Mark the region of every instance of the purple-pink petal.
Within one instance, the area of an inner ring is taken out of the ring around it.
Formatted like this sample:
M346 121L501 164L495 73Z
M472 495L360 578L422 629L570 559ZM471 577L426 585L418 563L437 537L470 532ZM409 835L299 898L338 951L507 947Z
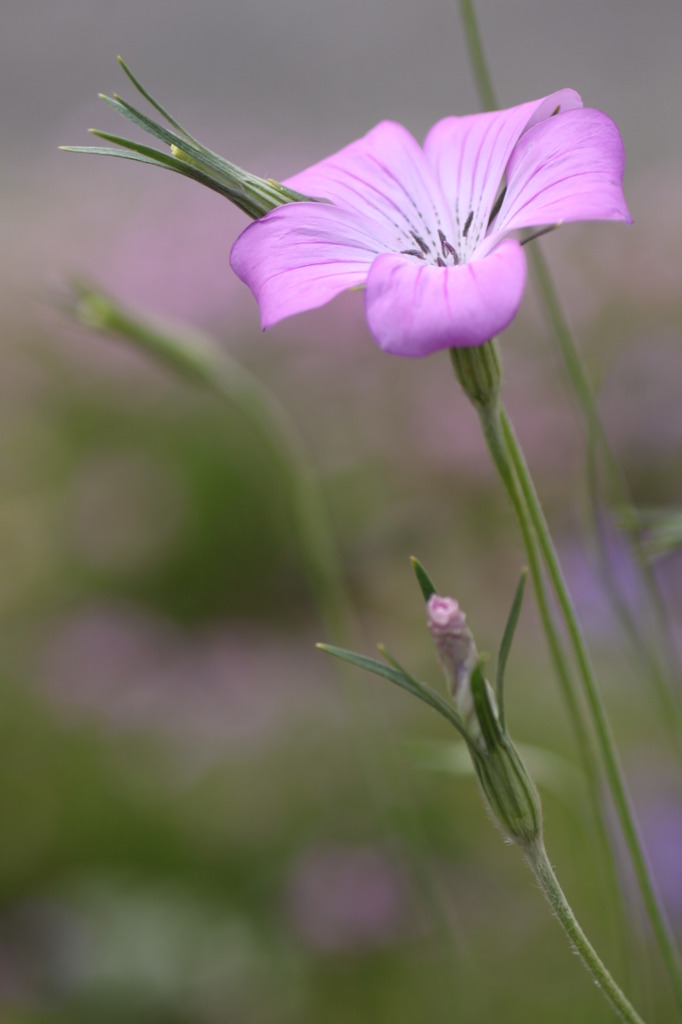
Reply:
M396 254L385 254L378 257L371 266L366 289L366 315L371 332L381 348L390 353L410 357L423 357L441 349L479 345L489 340L509 325L520 305L526 276L525 256L518 242L507 238L486 258L454 267L439 267Z
M624 147L617 126L607 115L591 108L570 111L538 124L521 139L511 155L507 170L507 193L490 235L485 244L485 249L490 248L501 235L515 229L579 220L614 220L632 221L623 194Z
M383 237L378 228L358 215L329 204L319 203L297 203L279 207L253 223L237 238L230 255L230 264L236 275L250 287L259 304L263 329L288 316L323 305L344 290L364 284L370 265L378 253L390 249L390 238Z
M430 235L437 240L439 226L448 234L451 226L450 214L421 147L407 129L395 122L382 121L364 136L341 150L284 182L289 187L314 198L325 198L341 208L357 212L391 233L395 252L414 245L413 231L426 239Z
M542 99L504 110L460 117L449 117L437 122L429 132L424 143L424 152L456 221L458 230L453 242L461 253L472 253L485 234L495 199L511 154L523 134L552 115L558 108L562 111L582 107L581 97L573 90L564 88Z

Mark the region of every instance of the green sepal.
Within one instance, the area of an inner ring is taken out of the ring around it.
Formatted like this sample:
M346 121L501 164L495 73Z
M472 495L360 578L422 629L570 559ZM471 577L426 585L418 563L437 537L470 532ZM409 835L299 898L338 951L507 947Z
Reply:
M120 57L119 63L135 88L170 125L175 131L160 124L117 95L110 97L100 93L100 98L115 111L171 149L171 155L141 145L131 140L99 131L92 133L121 147L124 152L98 147L61 147L64 151L121 157L173 170L203 184L229 199L253 219L261 217L281 205L304 201L325 201L296 192L273 180L260 178L227 161L203 145L181 126L143 87Z
M433 594L437 593L437 590L426 570L416 557L412 556L410 559L416 578L422 592L425 602L427 602Z
M504 742L504 735L496 712L491 703L489 687L482 670L482 665L479 661L472 673L470 683L476 718L479 724L484 742L488 751L493 751Z
M318 643L317 648L357 667L388 680L419 699L441 714L450 724L454 726L463 738L467 739L466 730L459 715L453 706L427 685L410 675L392 659L392 665L347 650L322 643ZM385 649L380 648L386 657L390 658Z
M499 723L504 731L505 725L504 698L503 688L506 666L522 607L527 576L527 569L523 569L515 593L502 638L498 655L495 682L495 690L498 707Z
M219 182L196 167L175 157L131 140L94 129L90 133L107 141L113 142L122 148L65 146L60 147L61 151L94 155L102 155L144 163L173 171L202 184L227 198L250 216L254 218L258 216L257 209L242 193Z
M174 127L187 139L199 145L198 141L187 131L182 127L178 121L153 98L149 92L145 89L126 64L120 54L117 58L119 64L135 88L166 121Z

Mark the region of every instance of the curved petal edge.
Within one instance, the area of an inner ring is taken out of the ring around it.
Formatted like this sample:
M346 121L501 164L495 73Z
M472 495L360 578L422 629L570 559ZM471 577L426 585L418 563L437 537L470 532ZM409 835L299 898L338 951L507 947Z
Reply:
M476 346L484 343L506 328L515 316L521 303L526 277L526 260L520 243L507 238L485 258L455 267L436 267L395 254L383 254L374 261L369 273L365 295L366 315L371 332L379 346L386 352L407 357L423 357L443 349Z

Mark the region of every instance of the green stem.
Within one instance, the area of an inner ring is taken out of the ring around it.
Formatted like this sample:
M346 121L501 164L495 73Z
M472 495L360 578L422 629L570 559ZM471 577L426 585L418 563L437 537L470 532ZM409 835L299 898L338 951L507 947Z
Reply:
M682 1010L682 966L674 939L654 887L634 819L606 714L596 686L586 646L540 503L521 449L506 412L501 408L500 417L505 442L523 495L524 503L531 520L569 634L585 695L592 716L599 748L612 797L652 928L670 978L681 1014Z
M544 255L538 246L531 246L528 251L546 316L552 328L561 353L569 380L587 426L589 437L595 441L601 454L608 479L611 497L620 507L625 517L624 531L633 553L638 572L657 622L659 637L664 650L668 677L673 678L677 672L677 659L671 637L670 621L657 582L640 544L632 517L628 515L632 502L629 486L623 470L613 452L596 405L595 398L582 360L570 332ZM655 645L642 639L640 626L633 622L627 606L614 595L614 602L627 634L633 641L654 682L665 720L680 729L680 703L673 699L670 684Z
M564 894L548 859L541 839L524 852L537 881L568 937L570 942L617 1013L629 1024L645 1024L641 1018L612 977L583 932Z
M246 369L233 359L208 336L199 332L155 325L128 312L106 296L77 284L76 316L90 327L116 334L160 359L185 378L202 385L229 402L244 416L278 465L289 497L293 520L311 588L328 637L341 644L350 643L355 632L347 593L336 551L326 506L317 480L295 426L286 411L269 391Z
M611 448L600 417L584 365L569 329L545 259L539 246L531 246L529 256L547 318L553 329L571 385L588 427L589 436L594 438L599 446L609 479L611 494L626 512L631 506L631 498L626 478ZM634 556L639 576L655 616L658 635L665 654L665 668L652 641L643 637L640 625L623 612L623 603L616 600L615 605L626 633L632 639L654 683L664 717L673 736L676 748L680 750L680 726L682 715L678 699L673 697L670 681L678 675L678 661L673 642L670 622L660 590L631 523L626 522L625 531ZM499 106L484 51L473 0L459 0L460 14L466 35L468 51L481 104L484 109L495 109Z
M542 625L546 636L553 665L557 675L585 773L595 834L603 855L601 860L609 892L609 905L617 909L617 917L622 919L625 915L621 893L615 870L615 857L604 822L600 797L600 772L590 736L590 730L583 720L583 712L568 667L568 661L554 621L537 543L532 523L510 461L502 431L498 403L476 405L484 436L491 456L509 497L521 532ZM453 352L451 357L455 365L461 357L461 353Z

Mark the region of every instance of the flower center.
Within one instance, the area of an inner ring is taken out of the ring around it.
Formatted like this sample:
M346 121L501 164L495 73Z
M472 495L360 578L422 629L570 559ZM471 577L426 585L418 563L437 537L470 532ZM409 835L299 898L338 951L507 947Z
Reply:
M440 249L435 243L435 238L431 245L424 240L422 236L414 231L409 232L419 248L414 248L402 250L401 254L412 256L441 267L456 266L461 262L457 251L447 238L444 232L439 227L438 232L438 240L440 244ZM472 212L468 223L474 217ZM466 237L466 230L463 235Z

